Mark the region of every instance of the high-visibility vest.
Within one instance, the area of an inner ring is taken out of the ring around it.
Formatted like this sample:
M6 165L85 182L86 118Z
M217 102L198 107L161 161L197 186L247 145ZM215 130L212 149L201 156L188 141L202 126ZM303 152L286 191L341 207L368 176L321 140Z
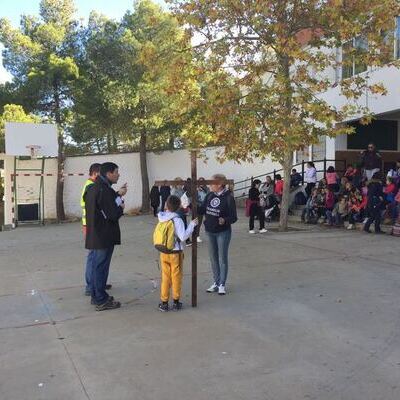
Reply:
M80 204L82 209L82 225L85 226L86 226L86 213L84 196L86 192L89 187L90 186L94 184L94 183L95 182L90 179L88 179L85 183L82 191Z

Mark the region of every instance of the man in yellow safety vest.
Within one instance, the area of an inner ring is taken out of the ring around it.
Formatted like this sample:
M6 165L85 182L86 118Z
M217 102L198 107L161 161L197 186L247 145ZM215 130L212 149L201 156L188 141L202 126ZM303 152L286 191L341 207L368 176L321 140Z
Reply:
M90 166L89 171L89 177L85 183L82 190L81 199L80 203L82 211L82 226L84 238L86 235L86 216L85 203L84 196L87 191L89 187L95 183L96 179L100 173L101 164L95 163ZM91 281L92 270L93 258L93 251L89 250L86 261L85 276L86 285L85 290L85 295L90 297L91 293L91 287L90 289ZM112 285L108 285L108 289L110 289Z

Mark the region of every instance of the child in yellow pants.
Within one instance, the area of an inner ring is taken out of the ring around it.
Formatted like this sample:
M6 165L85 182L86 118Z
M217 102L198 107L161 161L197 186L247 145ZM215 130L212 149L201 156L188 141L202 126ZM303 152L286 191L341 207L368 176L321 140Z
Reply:
M175 241L173 253L170 254L160 253L161 275L161 290L159 310L164 312L169 310L169 300L171 287L172 287L173 309L175 311L182 309L182 303L180 302L183 272L183 260L184 258L182 242L185 242L192 234L198 222L197 219L191 221L186 230L182 219L177 213L181 205L181 200L176 196L171 196L167 199L166 206L166 211L158 213L158 218L161 223L173 220Z

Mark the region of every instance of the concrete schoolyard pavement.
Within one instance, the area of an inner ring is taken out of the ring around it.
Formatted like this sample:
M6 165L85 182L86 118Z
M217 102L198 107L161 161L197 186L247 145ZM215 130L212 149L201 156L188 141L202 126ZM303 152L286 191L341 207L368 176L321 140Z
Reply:
M152 247L151 238L155 219L149 216L125 217L121 220L123 245L116 248L111 269L112 295L123 303L120 310L96 312L83 292L84 251L79 223L39 227L22 227L10 232L0 232L0 400L9 400L220 400L400 400L400 263L398 239L384 235L377 236L342 230L329 230L313 226L299 231L250 236L247 232L247 220L243 216L234 228L227 296L204 293L211 281L206 242L199 246L199 292L197 309L190 308L190 251L186 251L184 293L185 310L178 313L161 313L157 311L159 288L158 254Z

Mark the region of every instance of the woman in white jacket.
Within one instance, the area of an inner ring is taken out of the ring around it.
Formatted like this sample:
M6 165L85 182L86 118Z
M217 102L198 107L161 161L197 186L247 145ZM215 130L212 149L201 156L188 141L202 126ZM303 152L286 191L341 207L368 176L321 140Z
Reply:
M307 163L307 166L305 170L304 181L306 185L305 191L307 195L307 198L309 198L314 187L315 187L317 180L317 172L314 163L310 161L310 162Z

